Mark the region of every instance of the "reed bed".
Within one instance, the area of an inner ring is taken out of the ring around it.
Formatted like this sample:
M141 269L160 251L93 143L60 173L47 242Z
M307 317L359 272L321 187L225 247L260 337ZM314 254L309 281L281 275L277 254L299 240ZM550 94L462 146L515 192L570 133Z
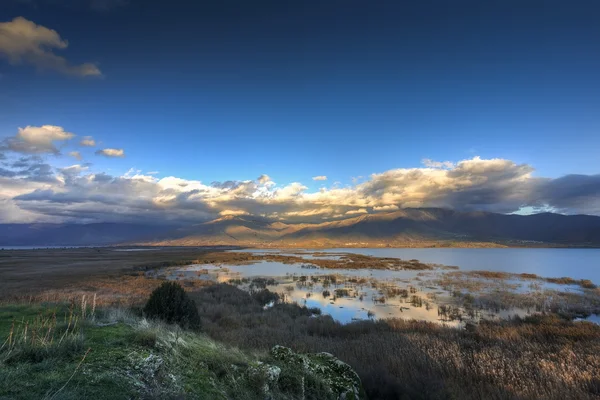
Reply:
M467 329L455 329L432 323L399 319L354 322L346 325L339 324L327 316L315 317L294 304L278 305L266 310L251 300L248 293L226 285L217 285L190 294L196 299L205 331L213 337L233 345L248 349L265 350L276 344L289 346L298 351L316 352L327 351L348 362L359 374L370 399L446 399L450 398L471 399L597 399L600 394L600 379L597 373L600 369L600 326L585 322L573 322L548 313L539 316L498 321L483 321L478 324L467 324ZM444 309L440 318L450 318L452 314L462 315L465 311L451 304Z

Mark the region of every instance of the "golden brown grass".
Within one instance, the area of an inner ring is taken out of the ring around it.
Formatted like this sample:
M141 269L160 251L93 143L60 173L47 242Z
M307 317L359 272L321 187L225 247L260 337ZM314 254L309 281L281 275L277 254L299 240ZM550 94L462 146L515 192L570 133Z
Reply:
M151 292L161 284L162 280L146 277L142 271L126 275L107 277L93 278L82 282L78 285L72 285L65 288L29 291L24 289L18 293L14 293L10 296L6 294L0 299L0 303L17 303L21 302L34 303L65 303L85 298L90 299L94 298L96 306L138 306L144 304ZM213 284L211 281L197 280L184 281L184 287L188 292Z
M434 323L396 319L357 322L345 325L334 322L329 316L315 317L291 304L266 310L252 301L246 292L222 284L192 293L198 305L205 331L213 337L234 345L249 349L266 349L275 344L288 345L299 351L327 351L347 362L358 372L369 395L373 399L582 399L596 399L600 394L600 382L597 372L600 366L600 326L585 322L572 322L551 315L505 321L489 321L463 329L448 328Z

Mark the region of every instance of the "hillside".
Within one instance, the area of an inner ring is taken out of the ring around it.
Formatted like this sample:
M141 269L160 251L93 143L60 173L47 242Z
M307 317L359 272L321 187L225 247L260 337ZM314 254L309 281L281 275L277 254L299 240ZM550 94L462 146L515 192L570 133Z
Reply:
M295 399L301 397L331 399L365 399L360 379L350 366L328 353L306 354L296 353L287 347L275 346L269 351L243 351L219 342L198 331L182 330L175 326L142 318L126 308L114 309L74 308L66 304L20 304L0 305L0 336L4 344L0 349L0 399L217 399ZM305 369L297 369L298 362Z
M316 224L288 224L247 216L222 218L167 234L164 239L146 244L179 245L220 244L266 246L317 246L357 246L366 245L377 246L388 245L393 246L430 245L447 243L482 246L491 243L520 245L525 244L572 245L593 246L600 245L600 217L583 215L568 216L549 213L524 216L479 212L460 212L444 209L407 209L396 212L362 216Z
M484 212L464 212L435 208L407 209L394 212L367 215L320 223L293 223L252 216L229 216L198 224L179 226L152 226L120 224L24 225L0 225L0 245L7 246L30 245L89 245L134 244L182 246L215 245L228 245L284 247L390 246L394 247L446 245L460 246L522 245L575 246L600 246L600 217L585 215L566 215L547 213L528 215L512 215Z

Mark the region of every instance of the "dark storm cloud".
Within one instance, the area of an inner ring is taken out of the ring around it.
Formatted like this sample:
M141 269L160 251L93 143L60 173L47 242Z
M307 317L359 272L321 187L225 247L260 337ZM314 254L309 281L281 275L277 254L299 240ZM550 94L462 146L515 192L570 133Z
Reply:
M32 163L40 163L43 161L41 157L37 156L32 156L28 157L21 157L17 160L10 164L10 167L18 169L29 168Z
M223 189L233 189L240 185L243 182L228 180L230 181L221 182L215 181L211 183L211 186L216 188Z
M50 165L44 162L42 157L32 156L30 157L22 157L12 162L5 163L3 164L9 168L0 168L0 176L3 177L17 178L25 181L45 183L53 183L57 182L57 179L54 168Z
M56 176L53 167L47 164L43 163L35 163L26 168L22 170L22 174L26 175L26 179L36 182L45 182L49 183L56 182Z
M17 173L15 171L2 168L1 166L0 168L0 177L5 177L12 178L16 176L17 176Z
M542 205L546 204L563 212L572 212L600 214L600 174L598 175L567 175L560 178L549 180L545 180L544 183L539 185L535 193L534 201L538 204Z

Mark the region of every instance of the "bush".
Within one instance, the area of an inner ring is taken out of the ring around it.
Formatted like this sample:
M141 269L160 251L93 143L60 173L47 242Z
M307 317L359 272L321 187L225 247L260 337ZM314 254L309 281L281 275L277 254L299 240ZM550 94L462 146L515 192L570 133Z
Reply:
M200 326L200 319L195 302L191 299L180 285L174 282L164 282L162 285L153 291L144 309L144 313L147 317L152 318L160 319L170 324L177 324L185 328L198 329Z
M278 294L270 291L267 289L263 289L263 290L253 293L252 296L259 303L264 306L271 303L276 303L278 302L280 298Z
M587 289L594 289L598 287L590 280L584 279L580 281L580 286Z

